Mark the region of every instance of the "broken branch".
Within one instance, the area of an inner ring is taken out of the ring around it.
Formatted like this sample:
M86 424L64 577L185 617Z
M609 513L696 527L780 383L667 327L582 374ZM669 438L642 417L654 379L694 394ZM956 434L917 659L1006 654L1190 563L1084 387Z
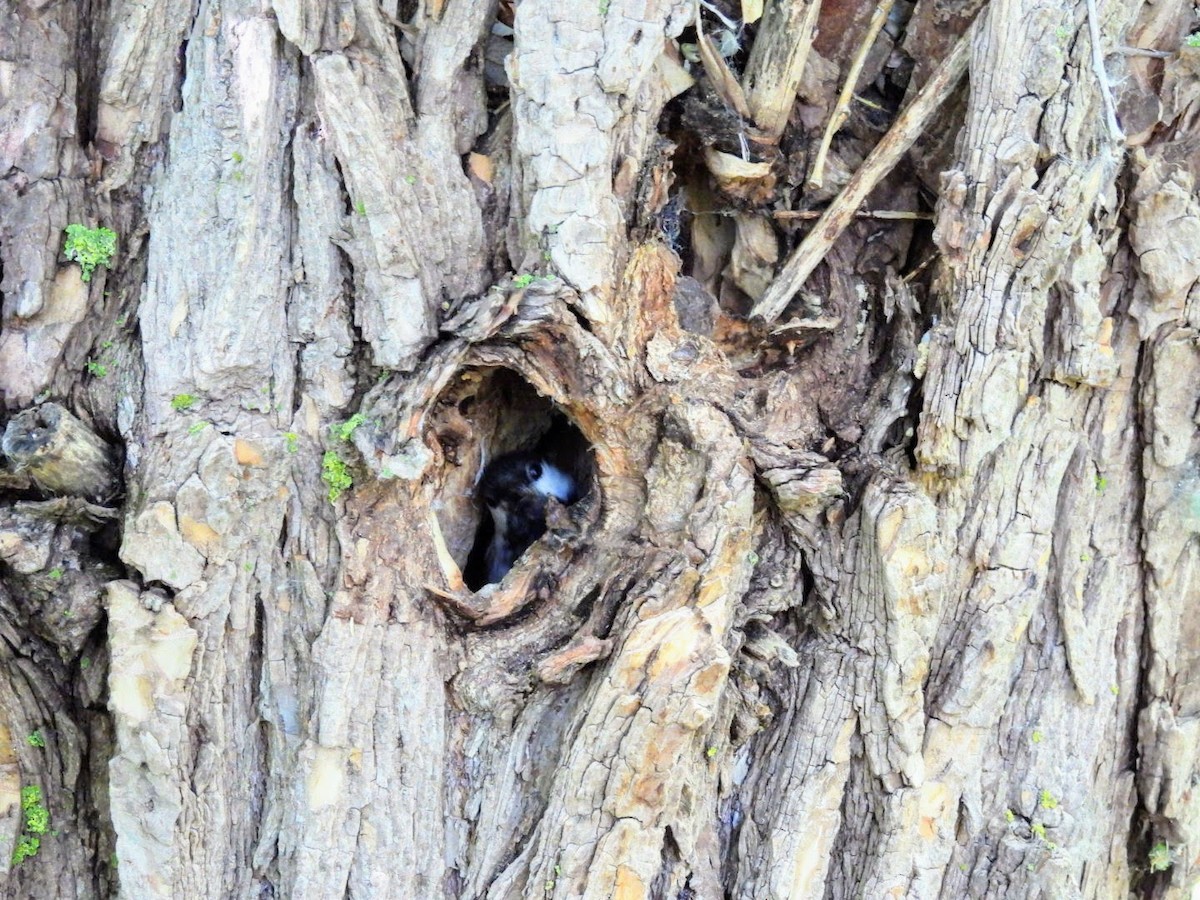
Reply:
M41 490L51 494L81 497L97 503L107 503L120 493L120 479L117 454L109 445L61 405L51 402L23 411L10 420L3 434L2 448L16 473L27 473Z
M978 27L978 20L961 38L951 52L873 150L794 252L752 311L752 317L769 321L777 318L824 257L853 218L858 207L912 145L930 119L957 84L967 68L972 40Z
M821 7L821 0L791 0L791 2L773 3L768 7L752 48L744 76L746 98L753 120L765 139L776 142L787 124L812 44L818 15Z

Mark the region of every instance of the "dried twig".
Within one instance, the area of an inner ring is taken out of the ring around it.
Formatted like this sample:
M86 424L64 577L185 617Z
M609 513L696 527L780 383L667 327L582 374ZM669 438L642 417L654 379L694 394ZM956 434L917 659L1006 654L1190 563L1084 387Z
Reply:
M904 284L909 284L914 280L932 264L938 257L938 253L931 253L910 272L901 279ZM935 317L935 325L936 323L936 315Z
M777 317L811 274L853 218L858 207L911 146L932 116L951 92L967 69L972 41L979 27L978 20L961 38L911 103L899 115L888 132L872 151L789 259L752 311L752 316L770 321Z
M901 210L864 210L852 213L854 218L860 218L886 220L902 220L931 221L934 217L932 213ZM816 220L825 213L820 210L780 210L772 213L773 218L784 221L797 220Z
M1158 59L1169 59L1178 55L1174 52L1127 46L1121 46L1117 48L1117 52L1123 55L1128 56L1146 57Z
M1088 19L1093 68L1100 86L1110 136L1115 143L1124 144L1125 136L1116 118L1115 105L1104 64L1104 55L1102 50L1098 16L1094 0L1087 0Z
M24 501L14 504L14 510L40 519L77 525L86 529L94 529L118 518L120 514L117 508L90 503L78 497L60 497L45 501Z
M868 55L889 15L895 0L883 0L877 6L861 43L846 73L844 83L830 116L810 172L807 184L812 188L819 188L823 182L823 173L826 158L834 136L840 129L849 115L849 106L854 94L854 90Z

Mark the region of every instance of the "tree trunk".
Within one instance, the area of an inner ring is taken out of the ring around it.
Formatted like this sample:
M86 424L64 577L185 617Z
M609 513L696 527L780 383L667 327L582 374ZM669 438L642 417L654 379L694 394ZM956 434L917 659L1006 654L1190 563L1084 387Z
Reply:
M5 897L576 898L1183 897L1200 872L1200 322L1200 45L1200 17L1183 1L997 0L988 6L795 0L688 2L246 0L67 2L16 0L3 17L0 385L9 425L0 509L0 863ZM586 496L549 509L546 532L499 583L480 587L468 570L485 522L473 489L488 459L535 446L559 453ZM115 230L118 254L88 271L61 253L71 223Z

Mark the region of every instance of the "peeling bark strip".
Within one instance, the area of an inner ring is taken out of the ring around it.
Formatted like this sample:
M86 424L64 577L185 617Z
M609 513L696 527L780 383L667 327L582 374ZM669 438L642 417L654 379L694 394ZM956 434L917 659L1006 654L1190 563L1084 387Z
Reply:
M1200 535L1200 223L1200 49L1180 45L1200 24L1184 4L996 0L968 27L979 5L628 0L577 3L165 0L98 8L24 0L0 21L1 394L6 404L4 451L28 473L0 477L0 897L638 899L1183 897L1197 877ZM577 503L550 504L544 531L499 583L471 591L464 574L490 537L475 486L488 461L516 449L554 455L584 489ZM97 222L118 232L122 256L87 285L59 257L64 226ZM824 154L827 189L805 185L824 126L846 112ZM824 214L785 264L789 225ZM937 70L919 93L910 73ZM1154 56L1108 55L1127 44Z

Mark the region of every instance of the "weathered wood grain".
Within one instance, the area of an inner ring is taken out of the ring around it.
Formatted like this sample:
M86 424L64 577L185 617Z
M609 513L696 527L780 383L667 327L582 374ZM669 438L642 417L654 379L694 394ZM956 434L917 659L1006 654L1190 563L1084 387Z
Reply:
M115 449L59 404L48 403L22 412L10 419L4 431L0 446L12 470L27 473L38 487L50 494L72 496L99 503L114 503L121 492L120 460Z
M1153 6L997 0L967 38L960 11L922 2L836 141L847 189L799 247L805 278L777 259L824 196L804 192L804 170L835 102L831 71L848 64L809 52L814 28L831 48L854 44L875 4L768 3L754 30L739 28L737 4L704 8L704 33L744 46L706 69L742 84L754 123L712 107L702 64L686 63L695 2L511 3L275 0L74 7L27 0L0 22L0 210L4 299L0 389L12 416L41 392L123 444L127 487L116 512L71 497L31 501L32 481L0 483L0 895L7 897L799 898L1180 897L1195 878L1198 535L1196 100L1186 11ZM584 499L552 510L547 530L499 584L471 593L461 578L483 515L473 487L486 460L566 426ZM112 221L130 257L83 290L55 261L66 217ZM902 148L930 122L939 136L962 131L930 234L919 220L854 215L869 190L873 210L922 210L921 160ZM909 70L946 66L931 95L968 71L968 108L903 114L869 159ZM40 785L55 834L18 865L11 858L26 785ZM1115 144L1096 68L1099 50L1124 129L1137 151ZM749 161L720 142L741 129L766 156ZM121 373L83 375L83 361L110 348ZM768 328L749 314L781 313L808 277L792 318ZM1171 58L1110 53L1128 39ZM352 479L332 493L322 465Z

